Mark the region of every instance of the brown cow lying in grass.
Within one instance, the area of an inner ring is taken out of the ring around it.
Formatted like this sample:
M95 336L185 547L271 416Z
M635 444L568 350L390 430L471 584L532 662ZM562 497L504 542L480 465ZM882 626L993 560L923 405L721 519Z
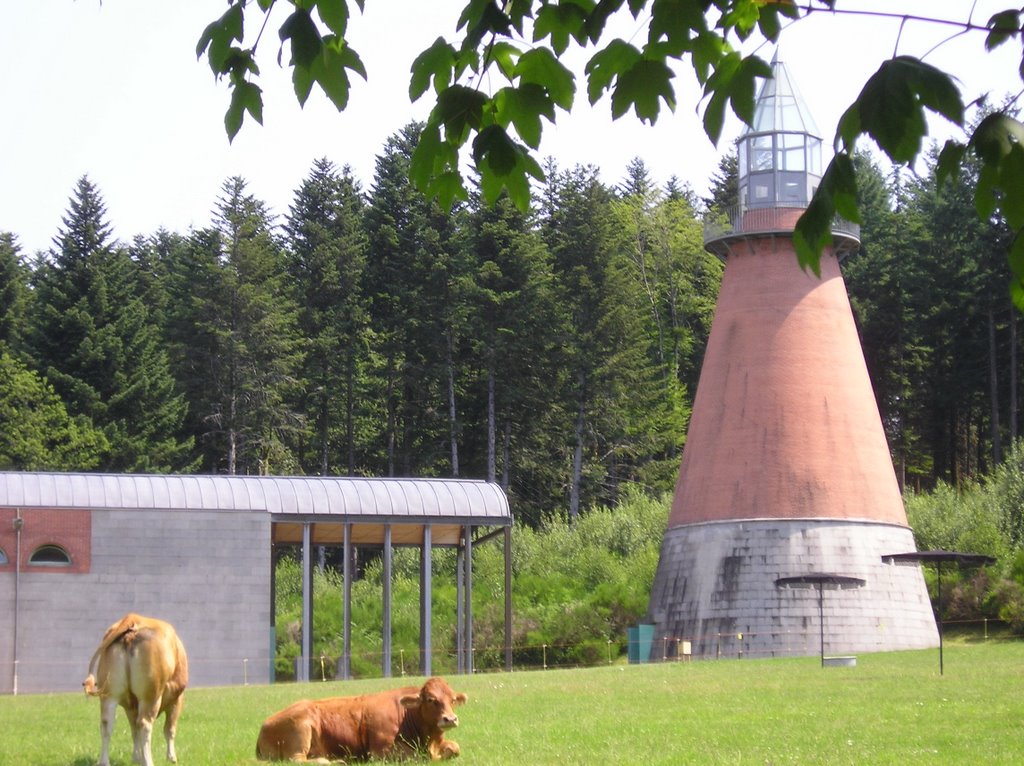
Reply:
M167 746L167 760L177 762L174 742L177 720L183 706L183 693L188 681L187 657L182 643L171 625L163 620L128 614L108 628L89 665L89 674L83 685L87 695L101 697L101 753L98 766L109 766L109 746L118 704L124 708L130 723L133 737L133 761L144 766L152 766L151 737L154 721L162 712L165 716L164 733Z
M354 697L340 697L299 701L266 719L259 734L256 753L260 760L312 761L329 764L330 759L409 756L424 753L433 761L459 756L459 744L444 739L445 731L458 725L458 717L452 708L467 701L466 695L454 692L443 678L434 677L426 681L422 687L409 687Z

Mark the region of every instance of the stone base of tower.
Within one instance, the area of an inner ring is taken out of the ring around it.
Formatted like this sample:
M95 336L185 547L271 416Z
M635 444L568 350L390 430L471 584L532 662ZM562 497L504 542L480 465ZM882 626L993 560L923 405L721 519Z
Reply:
M780 589L774 584L778 578L814 573L840 574L866 580L862 589L824 590L824 654L848 654L938 647L938 633L921 570L918 565L885 564L882 555L916 550L911 529L897 525L844 520L770 519L688 524L666 530L648 612L648 622L655 624L652 658L675 657L687 641L695 657L766 657L816 655L821 651L818 594L817 589Z

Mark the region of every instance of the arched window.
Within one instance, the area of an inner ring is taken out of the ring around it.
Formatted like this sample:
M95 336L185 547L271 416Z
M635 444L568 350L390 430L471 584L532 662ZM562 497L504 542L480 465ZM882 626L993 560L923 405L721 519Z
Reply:
M4 550L0 547L0 566L4 565L9 563L9 560Z
M71 566L71 559L69 554L60 546L51 544L47 544L39 547L32 553L29 559L30 564L39 566L60 567Z

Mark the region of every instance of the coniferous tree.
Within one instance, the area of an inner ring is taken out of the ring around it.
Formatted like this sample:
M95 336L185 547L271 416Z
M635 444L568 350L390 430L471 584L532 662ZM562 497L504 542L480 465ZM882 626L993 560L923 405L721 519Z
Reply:
M557 465L562 432L551 427L564 422L553 394L565 385L561 349L565 318L555 297L555 285L550 256L533 223L533 216L522 213L504 196L491 208L475 199L467 229L474 270L465 290L468 299L467 330L481 378L474 388L475 412L483 412L483 422L466 438L469 454L486 455L486 465L476 473L500 484L516 500L518 517L539 520L542 511L556 503L564 475Z
M26 330L26 321L28 313L28 302L30 294L28 288L30 274L22 259L17 239L12 233L0 232L0 349L5 345L12 352L20 351Z
M656 399L657 372L649 360L641 320L645 316L644 301L634 281L626 275L625 260L615 254L609 190L598 181L595 167L577 167L547 180L554 188L547 193L556 200L552 215L544 220L542 230L552 255L558 286L557 296L567 315L567 333L564 343L567 383L563 401L570 422L568 443L570 447L568 513L574 519L586 505L595 502L614 502L619 482L637 479L637 468L652 452L644 434L638 428L639 419L649 414Z
M734 149L720 157L717 173L711 179L710 195L703 200L706 210L713 213L726 213L731 209L739 205L739 196L738 155Z
M295 440L295 431L304 427L301 415L292 407L302 357L296 325L297 308L287 286L282 251L272 234L270 215L263 202L246 193L246 182L237 176L225 181L215 212L215 228L196 233L188 260L194 270L190 286L190 315L178 320L179 329L179 359L187 355L192 361L187 385L196 411L192 422L201 430L197 435L203 449L203 461L207 469L215 472L264 474L293 472L299 467L287 445Z
M462 267L455 262L455 249L452 242L452 219L413 187L408 177L411 158L422 126L412 123L388 140L383 154L378 157L367 213L368 251L365 283L378 366L376 376L383 419L381 469L388 475L416 475L456 471L456 459L451 450L453 425L449 405L456 376L451 368L457 301L452 291Z
M36 364L60 395L72 415L86 415L105 433L111 449L101 465L105 470L159 472L179 469L186 459L190 444L175 437L187 407L183 397L177 392L159 330L150 315L137 268L124 249L111 242L105 207L98 190L85 176L78 183L49 261L35 271L36 295L31 344Z
M365 206L360 187L347 166L340 174L327 159L319 159L296 193L285 228L288 236L290 274L300 297L299 328L308 347L302 377L306 384L299 402L310 424L313 443L308 460L308 469L323 475L340 470L350 475L357 473L356 438L358 403L365 398L363 375L368 361L364 339L367 328L367 312L362 287L366 258L366 237L363 218Z
M842 268L869 372L901 487L917 483L930 474L931 458L923 448L925 418L918 416L925 379L926 341L921 331L925 296L919 288L923 278L916 273L922 264L914 256L924 235L921 217L896 209L895 203L903 191L891 187L875 161L866 153L858 153L855 157L861 208L864 212L859 251L843 260Z

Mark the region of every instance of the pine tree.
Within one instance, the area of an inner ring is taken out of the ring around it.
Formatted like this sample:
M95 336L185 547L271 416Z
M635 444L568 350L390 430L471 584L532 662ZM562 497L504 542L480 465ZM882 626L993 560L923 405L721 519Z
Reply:
M572 454L569 483L569 516L574 519L586 505L596 502L614 502L619 482L637 479L636 469L650 453L638 428L638 417L656 401L656 372L646 356L648 346L640 322L645 314L637 285L627 276L624 261L616 256L610 207L611 194L598 180L594 167L579 167L548 180L557 201L552 216L544 221L543 233L553 256L554 269L558 282L558 300L566 309L568 330L564 343L567 379L563 402L570 424Z
M466 338L479 374L474 382L469 408L476 415L465 441L469 455L486 456L486 465L470 464L477 474L498 483L515 499L518 517L538 521L543 510L557 501L564 474L559 470L558 459L564 432L550 427L560 421L557 398L551 395L564 387L561 347L565 318L559 311L550 254L536 230L532 215L524 215L504 196L489 208L476 198L466 231L474 270L464 289L468 305Z
M706 210L713 213L725 213L739 205L739 192L738 159L737 152L734 150L725 154L720 158L717 172L711 180L710 196L703 199Z
M295 377L303 359L295 318L299 312L286 284L283 253L272 235L270 216L263 202L246 193L246 181L235 176L224 183L215 213L215 229L196 233L189 259L194 268L188 314L177 319L178 359L188 356L192 359L186 382L196 414L192 421L199 430L197 437L203 448L203 461L208 470L236 474L292 473L299 467L288 446L304 422L291 403L301 382Z
M365 399L363 375L368 361L364 340L368 312L362 290L367 245L363 219L365 206L360 187L347 166L340 175L327 159L319 159L296 193L287 222L289 271L300 296L299 328L308 345L302 377L306 383L300 406L311 425L312 448L305 462L307 468L324 476L339 469L352 476L357 470L356 437L359 402Z
M35 271L36 299L30 342L36 363L64 401L72 415L85 415L104 431L111 449L101 465L105 470L159 472L180 469L191 445L174 437L187 409L183 397L177 392L159 330L150 315L138 269L124 250L111 242L104 204L97 188L84 176L78 183L50 260Z
M375 374L383 425L380 469L388 475L426 475L456 472L456 459L452 452L452 433L460 430L451 418L451 400L458 382L453 363L457 311L453 289L463 268L457 261L457 252L452 242L452 217L422 195L409 181L409 165L422 126L412 123L388 140L383 154L378 157L367 215L368 253L365 284L370 314L375 356L380 360Z
M26 321L30 294L28 288L30 274L22 259L17 239L12 233L0 232L0 348L6 347L13 352L20 351L26 330Z

